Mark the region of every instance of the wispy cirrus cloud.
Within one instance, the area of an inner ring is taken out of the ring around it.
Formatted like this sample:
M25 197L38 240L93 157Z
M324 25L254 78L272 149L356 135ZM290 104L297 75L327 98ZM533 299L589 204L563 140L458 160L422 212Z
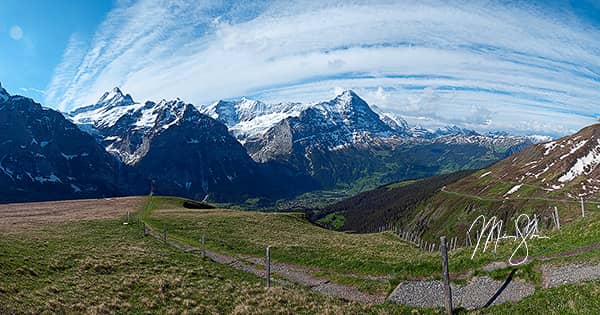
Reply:
M477 2L451 4L439 1L371 1L335 2L301 1L295 3L274 1L240 2L140 0L120 3L99 27L95 37L86 43L74 35L48 89L47 104L65 110L93 103L102 92L117 85L138 98L153 99L180 97L196 104L245 95L273 101L316 101L331 97L337 87L352 88L379 107L406 116L410 121L432 126L453 123L477 129L506 129L518 132L567 133L590 123L598 116L600 72L600 32L595 25L578 17L577 11L566 3L553 7Z

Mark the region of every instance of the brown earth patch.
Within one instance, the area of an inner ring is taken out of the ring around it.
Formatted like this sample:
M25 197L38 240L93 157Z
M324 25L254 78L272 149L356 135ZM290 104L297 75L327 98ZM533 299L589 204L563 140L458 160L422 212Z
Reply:
M4 204L0 205L0 232L6 232L15 231L51 224L67 222L96 220L117 218L126 216L127 212L134 212L138 210L143 206L147 199L146 197L123 197L121 198L89 199L81 200L59 201L27 203Z

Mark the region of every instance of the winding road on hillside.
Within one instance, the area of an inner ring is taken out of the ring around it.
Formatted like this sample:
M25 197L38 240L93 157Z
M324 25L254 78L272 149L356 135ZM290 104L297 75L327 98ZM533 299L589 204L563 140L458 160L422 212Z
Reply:
M540 198L538 197L516 198L500 198L480 197L480 196L463 193L456 192L447 190L446 185L439 190L442 192L459 196L466 197L483 201L488 201L523 200L523 201L530 200L548 201L553 202L562 202L575 203L579 204L580 202L579 200L563 199ZM600 202L584 200L584 204L589 204L600 205Z

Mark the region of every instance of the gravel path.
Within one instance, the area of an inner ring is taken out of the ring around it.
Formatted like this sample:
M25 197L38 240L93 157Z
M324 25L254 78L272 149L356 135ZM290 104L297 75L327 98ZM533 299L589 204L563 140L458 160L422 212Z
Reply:
M462 307L469 310L477 309L507 302L517 302L528 296L532 295L535 291L535 286L523 280L510 277L511 281L497 281L487 277L474 277L465 286L451 284L453 303L454 307ZM393 302L418 307L444 307L442 280L433 281L407 281L400 283L387 299ZM542 287L547 288L556 287L567 284L600 279L600 263L598 264L569 264L558 266L548 264L541 267L542 273Z
M535 287L527 282L520 280L513 280L502 290L505 283L501 281L497 281L487 277L473 277L467 285L461 286L462 285L451 284L453 303L454 307L462 307L469 310L481 308L487 305L493 305L500 304L511 301L518 301L525 297L532 295L535 291ZM408 281L401 283L397 287L387 299L393 302L418 307L444 307L443 290L443 284L441 280L435 280L433 281Z
M375 304L379 304L384 302L386 297L383 295L375 295L362 292L351 286L332 283L327 279L315 277L311 273L319 270L312 268L306 268L284 263L271 262L271 272L283 279L272 279L272 281L285 285L291 282L310 287L314 291L329 295L335 296L350 301L354 301ZM238 258L208 251L206 251L206 256L213 261L219 263L228 265L239 270L255 274L260 277L266 277L265 264L263 259L255 257L245 256ZM189 252L200 254L201 250L186 244L182 244L176 241L167 238L167 245ZM146 224L146 234L151 236L163 242L163 235L158 233Z
M585 281L600 279L600 264L591 265L577 264L569 264L560 266L546 265L542 266L542 285L544 288L555 287L567 284Z
M520 279L513 279L512 275L505 281L499 281L486 277L472 277L466 285L451 284L453 303L454 307L461 307L469 310L478 309L507 302L517 302L535 293L535 285ZM313 276L312 273L319 271L315 268L308 268L285 263L271 262L271 273L277 275L282 279L271 280L285 286L291 282L306 286L317 292L338 297L347 300L376 304L383 303L386 298L382 295L374 295L361 292L355 287L333 283L326 279ZM409 280L399 284L387 299L392 302L417 307L444 307L442 280ZM542 286L546 288L555 287L571 283L600 279L600 264L570 264L559 266L547 264L541 267L542 273ZM215 262L228 265L243 271L252 273L260 277L265 277L265 264L262 258L247 256L235 257L207 251L206 256ZM193 253L200 254L200 249L169 239L167 244L176 248ZM162 234L158 233L147 226L146 233L163 242ZM507 266L493 263L483 268L490 271ZM557 256L569 256L576 253L581 253L580 249ZM591 250L598 248L595 244L584 249ZM535 257L542 261L551 257Z

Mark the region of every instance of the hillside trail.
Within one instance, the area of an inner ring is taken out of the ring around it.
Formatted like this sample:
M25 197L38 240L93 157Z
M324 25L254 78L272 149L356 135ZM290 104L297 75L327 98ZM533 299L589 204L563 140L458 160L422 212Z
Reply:
M545 201L561 203L575 203L579 204L580 202L579 200L567 199L562 199L542 198L538 197L516 198L513 197L509 198L500 198L482 197L475 195L463 193L452 191L447 190L446 185L439 190L446 193L478 200L487 201L494 201L519 200L530 200ZM600 205L600 202L594 201L584 200L584 204Z
M390 295L364 293L353 286L334 283L327 279L312 275L320 270L316 268L299 266L287 263L271 262L272 282L285 286L295 284L303 285L316 292L352 301L373 304L380 304L387 301L415 307L444 307L442 282L438 280L441 274L432 275L428 277L410 278L399 283ZM517 269L513 269L508 278L503 281L494 280L487 276L473 276L473 271L450 274L452 280L467 280L466 284L451 283L454 306L470 310L483 308L508 302L517 302L535 293L541 286L519 279L512 279ZM541 288L550 288L572 283L600 279L600 264L591 264L572 263L561 265L544 264L539 267L542 274ZM205 251L206 257L215 262L266 278L265 259L246 255L232 256L209 251ZM163 239L164 236L142 221L146 234L175 248L196 254L201 254L202 250L171 238ZM530 263L536 260L543 261L561 257L568 257L600 249L600 242L556 254L530 257ZM480 269L487 272L510 267L504 262L493 262ZM350 277L383 281L391 280L391 276L371 276L346 274Z
M333 283L327 279L316 277L312 275L317 269L304 267L285 263L271 262L270 267L272 275L277 275L272 281L284 286L293 283L309 287L311 290L325 294L341 298L345 300L374 304L382 304L386 299L386 295L380 294L371 294L363 292L352 286ZM263 259L248 256L240 257L236 257L213 252L205 250L205 254L208 259L221 264L228 265L236 269L251 273L266 279L265 263ZM158 240L164 242L168 245L178 249L196 254L202 254L202 250L187 244L185 244L171 238L163 239L163 235L157 232L144 222L145 234L149 235Z
M313 275L318 269L299 266L287 263L271 262L272 281L281 285L299 284L307 287L314 291L351 301L373 304L380 304L386 301L417 307L444 307L442 280L410 280L402 281L388 297L382 294L370 294L363 292L352 286L333 283L327 279L317 277ZM539 287L532 283L519 279L514 279L515 268L504 281L498 281L486 276L478 276L472 277L473 273L469 272L450 275L453 280L469 280L465 285L451 283L453 305L470 310L479 309L508 302L517 302L535 293ZM590 264L573 263L557 266L548 263L541 266L542 276L541 288L550 288L572 283L600 279L600 264ZM230 266L236 269L254 274L262 278L266 277L265 264L263 259L250 256L240 256L236 257L205 250L206 257L215 262ZM147 235L178 249L200 255L203 250L170 238L165 241L162 235L144 223ZM559 257L567 257L591 251L600 249L600 242L558 254L532 257L530 262L534 260L547 260ZM481 269L488 271L507 268L503 262L493 262ZM362 277L377 280L388 280L390 277L367 277Z

